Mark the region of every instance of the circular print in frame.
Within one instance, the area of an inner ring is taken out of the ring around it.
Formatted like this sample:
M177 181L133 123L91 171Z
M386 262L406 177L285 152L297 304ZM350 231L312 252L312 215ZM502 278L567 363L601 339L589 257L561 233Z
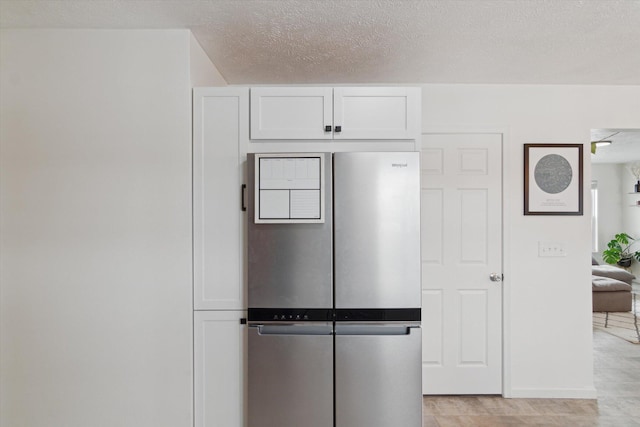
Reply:
M543 191L550 194L556 194L561 192L568 188L572 179L572 169L570 163L563 156L556 154L549 154L541 158L537 163L534 170L534 175L535 181L539 188Z

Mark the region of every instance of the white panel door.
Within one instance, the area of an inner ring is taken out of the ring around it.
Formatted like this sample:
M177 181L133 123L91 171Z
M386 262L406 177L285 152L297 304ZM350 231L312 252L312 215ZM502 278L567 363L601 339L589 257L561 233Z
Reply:
M211 427L228 426L241 427L245 425L246 380L246 359L247 325L241 323L241 318L246 317L246 311L195 311L194 316L194 397L195 427Z
M332 139L332 110L333 92L332 88L318 87L262 87L251 89L251 139Z
M420 88L396 87L339 87L334 89L334 111L333 115L334 127L334 139L418 139L421 125L420 120L421 116L420 93Z
M244 223L241 208L241 186L244 181L244 164L246 160L246 145L248 141L248 88L195 88L193 96L193 197L194 305L195 310L210 309L241 310L246 308L244 264Z
M502 138L501 134L424 134L421 143L422 169L421 177L422 247L423 394L502 394L502 282L490 280L492 272L502 276Z

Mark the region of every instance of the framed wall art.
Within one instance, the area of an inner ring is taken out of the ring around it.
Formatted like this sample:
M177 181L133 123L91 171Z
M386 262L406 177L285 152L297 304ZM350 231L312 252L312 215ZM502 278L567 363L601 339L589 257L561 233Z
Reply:
M583 144L524 144L524 215L583 215Z

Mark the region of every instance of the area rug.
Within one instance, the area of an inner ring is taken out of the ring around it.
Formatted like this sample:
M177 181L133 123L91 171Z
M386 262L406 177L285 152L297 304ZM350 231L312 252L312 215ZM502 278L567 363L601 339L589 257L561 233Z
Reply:
M601 312L593 312L593 327L618 337L635 344L640 344L640 341L638 335L638 330L640 327L640 319L637 319L637 323L634 323L634 317L633 312L612 312L608 313L608 320L606 319L607 313Z

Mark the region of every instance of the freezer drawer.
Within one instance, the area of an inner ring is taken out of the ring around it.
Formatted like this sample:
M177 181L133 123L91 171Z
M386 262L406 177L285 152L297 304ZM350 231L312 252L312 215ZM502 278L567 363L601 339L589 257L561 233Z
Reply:
M336 427L420 427L422 423L421 359L421 328L398 325L382 325L374 326L337 324L336 328L335 347L335 397Z
M401 152L397 153L335 153L333 161L334 170L335 284L335 308L419 308L421 304L420 261L420 173L419 152Z
M333 427L333 344L332 325L328 323L316 324L270 325L250 325L248 341L248 389L248 427Z

